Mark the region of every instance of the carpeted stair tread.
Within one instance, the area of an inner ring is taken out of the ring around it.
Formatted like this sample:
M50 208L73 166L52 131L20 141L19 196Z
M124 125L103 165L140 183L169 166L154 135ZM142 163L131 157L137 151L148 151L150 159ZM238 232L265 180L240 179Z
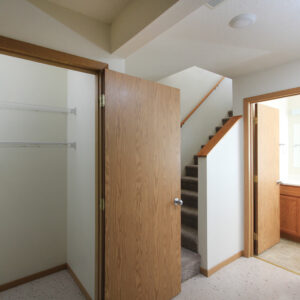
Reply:
M194 252L197 252L197 238L198 240L197 234L197 230L190 227L182 224L181 229L181 243L183 247L190 250Z
M198 192L189 190L182 189L181 191L181 195L185 195L193 197L198 198Z
M198 179L197 177L185 176L181 178L181 185L182 189L192 190L194 191L198 191Z
M198 210L195 208L190 207L186 206L183 205L181 208L181 213L184 214L191 216L189 217L193 217L197 218L198 216Z
M197 230L198 226L198 209L194 207L191 207L183 205L181 208L181 224L193 228Z
M188 165L185 167L186 171L186 176L188 176L197 177L198 175L198 165Z
M200 268L201 258L199 254L184 248L181 248L181 255L182 275L182 282L187 280L199 274L200 272Z
M198 178L196 177L188 176L185 176L181 177L182 182L183 181L187 181L198 182Z

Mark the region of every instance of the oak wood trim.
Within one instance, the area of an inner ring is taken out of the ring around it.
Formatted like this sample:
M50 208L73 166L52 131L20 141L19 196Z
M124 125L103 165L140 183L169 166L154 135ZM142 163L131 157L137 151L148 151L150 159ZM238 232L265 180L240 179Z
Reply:
M69 264L66 264L66 267L71 276L83 294L86 298L88 300L92 300L91 296L89 294L81 282L78 278L77 276L72 269Z
M249 149L253 147L253 123L249 121L253 119L253 112L251 108L251 104L245 100L244 103L244 202L244 236L249 238L245 238L244 243L244 256L249 257L253 256L254 252L254 235L253 237L254 229L254 213L253 206L254 208L253 200L254 202L253 183L254 166L253 163L253 151L249 153Z
M253 136L253 130L252 125L253 115L251 105L255 103L260 102L298 95L300 95L300 87L295 87L297 88L288 89L265 94L251 97L244 98L244 251L243 255L246 257L250 257L254 255L253 246L254 231L253 222L253 212L254 208L253 201L253 191L252 187L253 179Z
M24 277L7 283L0 285L0 292L7 290L12 288L29 282L35 280L63 270L67 269L67 264L63 264L52 268L27 276Z
M106 63L105 63L81 57L74 55L51 49L44 47L21 41L1 36L0 35L0 52L8 55L15 56L31 60L61 67L69 68L85 72L90 72L94 73L98 71L109 67Z
M281 98L293 96L298 95L300 94L300 87L295 87L297 88L293 88L285 90L273 92L246 98L244 100L251 103L255 103L272 100Z
M200 268L200 273L207 277L209 277L216 272L227 265L231 263L242 256L243 256L243 251L239 251L239 252L230 257L217 265L214 267L208 270L204 269L205 268Z
M221 78L210 90L201 100L191 111L183 120L180 125L182 127L185 123L192 115L200 106L212 93L220 84L220 83L226 78L222 77Z
M235 117L231 117L219 131L211 138L205 146L201 149L197 155L199 156L197 157L206 157L210 152L218 143L230 130L236 123L236 122L242 118L242 116L233 116Z

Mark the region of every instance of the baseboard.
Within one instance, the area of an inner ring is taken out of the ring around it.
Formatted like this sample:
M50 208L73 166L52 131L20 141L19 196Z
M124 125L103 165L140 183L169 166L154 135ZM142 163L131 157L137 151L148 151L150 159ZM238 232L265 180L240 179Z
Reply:
M4 291L17 286L24 284L37 279L44 277L57 272L63 270L67 269L67 264L63 264L40 272L21 278L7 283L2 285L0 285L0 292Z
M225 260L214 267L208 270L204 269L205 268L200 268L200 273L207 277L211 276L213 274L225 266L229 264L239 258L243 255L243 251L241 251L239 252Z
M288 233L284 231L281 231L280 234L281 237L292 241L300 243L300 237L296 235Z
M76 275L72 269L67 263L66 266L66 267L73 279L83 294L86 298L88 300L92 300L91 296L89 294L85 288Z

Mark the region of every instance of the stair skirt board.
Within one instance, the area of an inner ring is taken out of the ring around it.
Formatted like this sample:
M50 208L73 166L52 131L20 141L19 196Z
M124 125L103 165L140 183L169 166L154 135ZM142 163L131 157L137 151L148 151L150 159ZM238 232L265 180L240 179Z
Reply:
M207 277L208 277L215 273L222 268L236 260L242 256L243 256L243 251L239 251L239 252L225 260L214 267L208 270L204 269L205 268L200 268L200 273Z

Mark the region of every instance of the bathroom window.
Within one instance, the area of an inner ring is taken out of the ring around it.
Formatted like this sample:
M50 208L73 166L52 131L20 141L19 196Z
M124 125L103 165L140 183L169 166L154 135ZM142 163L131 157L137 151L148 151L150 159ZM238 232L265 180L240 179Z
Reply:
M300 168L300 123L296 123L295 125L294 123L293 134L293 167L296 168Z

